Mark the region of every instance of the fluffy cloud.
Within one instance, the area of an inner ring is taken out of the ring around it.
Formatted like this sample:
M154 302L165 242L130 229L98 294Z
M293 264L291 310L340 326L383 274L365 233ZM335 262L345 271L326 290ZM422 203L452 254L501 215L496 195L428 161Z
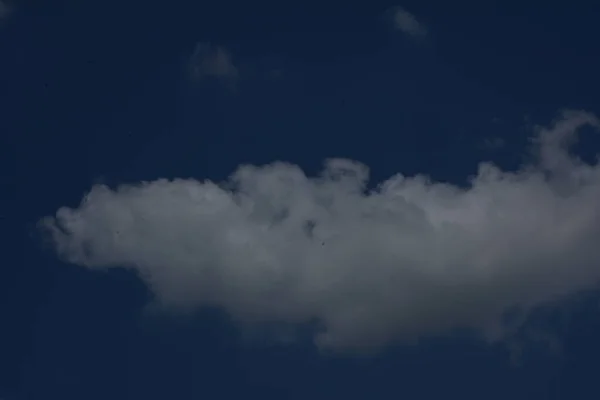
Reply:
M390 11L394 28L403 32L411 36L423 36L427 34L427 30L425 26L420 22L417 19L414 15L403 8L398 6L399 7L393 7Z
M202 79L208 77L223 79L232 82L236 81L239 76L238 70L234 64L230 53L222 47L209 44L210 43L198 43L190 60L190 65L192 74L195 79Z
M519 308L523 313L596 286L600 277L600 166L585 163L567 152L578 128L587 125L600 126L598 119L584 112L566 112L549 128L540 128L532 142L537 154L536 161L515 172L502 171L491 163L483 163L467 188L435 182L424 176L409 177L398 174L367 191L368 167L350 160L334 159L327 161L321 176L307 177L298 166L280 162L264 166L242 165L223 183L189 179L159 180L116 187L95 185L77 208L62 208L40 222L61 257L68 262L94 269L129 267L135 269L164 305L185 309L206 306L222 307L239 324L266 323L300 324L317 320L323 328L314 338L322 349L360 351L427 335L441 335L459 328L480 330L488 339L503 339L513 327L500 324L506 312Z

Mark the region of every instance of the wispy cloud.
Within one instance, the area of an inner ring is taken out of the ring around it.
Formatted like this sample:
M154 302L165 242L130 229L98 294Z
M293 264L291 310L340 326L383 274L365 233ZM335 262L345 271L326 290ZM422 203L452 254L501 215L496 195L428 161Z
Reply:
M198 80L210 77L224 80L230 83L234 83L239 77L239 73L238 69L234 64L231 54L221 46L213 45L209 43L202 42L197 44L190 59L190 70L193 78Z
M427 29L413 14L409 12L405 9L399 6L395 6L389 10L394 28L401 31L406 34L414 37L418 37L427 35Z
M482 146L484 149L491 150L498 150L504 147L506 143L504 139L500 137L488 137L483 140Z
M6 1L0 0L0 21L6 18L10 15L11 11L11 10L10 6L5 2Z

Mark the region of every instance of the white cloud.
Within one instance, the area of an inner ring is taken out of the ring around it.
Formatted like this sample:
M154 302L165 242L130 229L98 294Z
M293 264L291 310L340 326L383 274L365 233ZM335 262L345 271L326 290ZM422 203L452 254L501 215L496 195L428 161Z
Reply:
M390 10L393 24L394 24L394 28L400 30L406 34L417 37L418 36L424 36L427 34L427 30L425 26L420 22L417 19L413 14L401 7L397 6L398 7L394 7Z
M499 322L506 310L521 307L524 312L594 287L600 279L600 166L586 164L569 154L566 147L582 125L600 126L596 117L582 112L566 112L550 128L540 129L534 142L539 160L515 172L507 172L483 162L468 188L433 182L424 176L406 177L400 174L380 183L376 190L365 192L369 170L362 164L346 160L329 160L320 177L307 177L298 166L279 162L264 166L241 165L225 184L187 179L146 181L113 189L96 184L77 208L63 208L40 223L52 236L56 250L64 260L93 269L133 267L165 305L184 309L209 305L220 307L241 323L263 322L300 323L319 319L324 329L314 340L324 349L358 351L426 335L442 335L455 328L478 328L489 339L501 339L511 331Z
M209 44L210 43L198 43L190 60L190 66L192 74L195 79L202 79L208 77L212 77L226 80L230 82L237 80L239 76L239 72L234 64L230 53L222 47Z

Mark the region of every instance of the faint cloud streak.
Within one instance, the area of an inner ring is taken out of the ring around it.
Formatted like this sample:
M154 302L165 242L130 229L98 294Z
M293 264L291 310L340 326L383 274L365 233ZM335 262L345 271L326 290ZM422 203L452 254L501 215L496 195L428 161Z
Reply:
M390 9L391 18L395 29L401 31L409 36L418 37L427 36L427 28L420 22L417 19L414 15L403 8L399 6L397 6Z
M4 20L5 19L10 15L11 11L11 9L4 1L0 0L0 21Z
M506 145L505 140L500 137L488 137L490 138L485 138L483 143L483 147L488 150L498 150L502 148Z
M190 60L190 70L193 79L198 80L209 78L214 78L224 80L230 83L235 83L239 77L239 72L233 61L231 54L223 47L204 42L200 42L196 46Z

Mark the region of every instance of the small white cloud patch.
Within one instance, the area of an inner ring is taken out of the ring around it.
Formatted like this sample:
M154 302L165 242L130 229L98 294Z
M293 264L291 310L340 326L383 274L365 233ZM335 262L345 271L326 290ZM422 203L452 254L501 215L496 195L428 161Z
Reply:
M411 36L424 36L427 34L427 30L425 26L420 22L417 19L413 14L401 7L398 6L391 9L392 20L395 29L399 30Z
M260 167L243 164L224 184L190 179L161 180L121 186L114 190L102 185L93 186L78 208L63 208L40 223L50 234L58 254L68 262L95 269L126 267L135 269L164 305L185 308L219 306L241 323L272 322L299 324L318 319L325 329L314 339L324 349L358 351L426 335L441 335L455 328L480 329L491 339L500 339L509 333L499 322L506 310L516 307L526 311L596 286L600 278L600 166L586 164L569 154L567 146L582 125L600 126L598 119L584 112L567 112L549 128L540 130L534 142L540 160L515 172L506 172L489 163L483 163L468 188L433 182L424 176L407 177L399 174L379 184L376 190L366 191L368 167L350 160L328 160L320 177L307 177L298 166L280 162Z

